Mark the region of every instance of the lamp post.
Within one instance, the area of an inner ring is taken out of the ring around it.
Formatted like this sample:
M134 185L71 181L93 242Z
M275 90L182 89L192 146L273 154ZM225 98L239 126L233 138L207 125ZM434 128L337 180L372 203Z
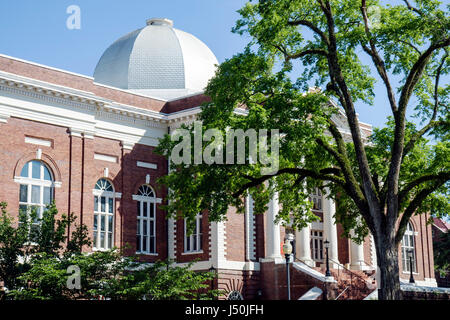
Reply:
M331 273L329 267L329 253L328 253L330 245L330 242L326 239L324 242L324 246L326 250L326 271L325 276L327 277L331 277Z
M289 264L290 256L292 252L292 247L291 243L289 239L286 239L283 246L283 251L285 255L286 260L286 264L287 284L287 290L288 300L292 299L291 298L290 291L290 275Z
M216 274L216 270L213 265L209 268L209 270L208 271L215 276ZM211 279L211 291L215 290L214 289L214 281L215 277Z
M413 262L412 264L413 250L411 249L409 250L408 251L409 262L410 272L410 276L409 283L415 283L415 281L413 275Z

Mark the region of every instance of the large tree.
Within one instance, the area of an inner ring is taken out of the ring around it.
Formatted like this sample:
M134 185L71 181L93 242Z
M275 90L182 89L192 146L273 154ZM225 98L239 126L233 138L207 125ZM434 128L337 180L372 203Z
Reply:
M352 235L355 241L361 241L370 232L374 238L380 275L380 299L400 299L398 248L409 220L416 213L449 213L450 146L449 139L448 85L445 81L449 70L450 19L442 4L433 0L403 1L387 4L380 1L332 0L262 0L247 3L239 12L242 16L232 31L250 36L251 42L244 50L219 66L217 74L209 83L206 93L213 100L202 109L203 129L216 128L224 132L229 128L280 129L279 170L272 174L261 175L262 164L257 161L222 165L219 160L209 165L205 163L191 165L171 163L171 173L160 181L170 188L168 210L170 215L186 216L189 221L201 210L208 209L210 220L224 220L230 204L243 211L243 199L249 192L255 200L255 213L263 212L271 196L278 190L281 207L279 218L299 229L316 218L311 212L307 194L317 187L328 189L330 197L338 199L336 218L344 227L347 236ZM374 113L388 105L392 114L386 121L386 125L367 136L361 128L355 107L372 107ZM178 143L166 135L158 147L159 153L169 156ZM202 148L218 159L223 158L222 150L211 142ZM372 106L376 81L383 87L384 100L377 96L380 105ZM348 130L342 130L339 119L344 121ZM194 134L194 126L185 126L190 132ZM207 138L220 143L220 138ZM236 112L240 108L246 112Z

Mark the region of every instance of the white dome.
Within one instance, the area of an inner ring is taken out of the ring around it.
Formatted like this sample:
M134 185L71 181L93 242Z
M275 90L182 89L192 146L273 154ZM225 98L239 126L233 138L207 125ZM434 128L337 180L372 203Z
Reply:
M192 94L202 92L210 79L214 76L218 62L216 57L208 47L193 35L174 28L172 20L155 18L147 21L147 26L126 35L114 42L103 54L96 67L94 74L94 82L142 94L164 99L173 99Z

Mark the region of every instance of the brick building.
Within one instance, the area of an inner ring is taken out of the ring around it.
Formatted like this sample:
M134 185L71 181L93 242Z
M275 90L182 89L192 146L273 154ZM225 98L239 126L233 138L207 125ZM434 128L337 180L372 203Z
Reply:
M186 237L184 221L167 220L161 206L168 191L155 184L156 179L168 173L168 160L153 153L159 138L180 125L194 120L200 111L200 105L209 99L201 92L215 72L216 58L206 45L192 35L173 28L173 23L166 19L150 19L145 27L128 34L111 45L100 59L93 78L6 56L0 54L0 201L7 202L10 213L33 207L43 208L54 199L60 212L73 212L89 227L95 250L131 245L126 254L137 255L145 262L174 258L179 264L198 259L195 270L208 270L212 265L220 275L215 285L228 293L224 298L265 299L284 299L286 290L284 264L281 248L287 230L273 222L279 208L276 194L264 215L252 215L252 198L246 199L247 209L245 214L238 214L230 207L227 221L208 223L207 213L198 216L196 231ZM359 286L359 298L363 298L375 289L376 261L373 239L369 236L361 246L340 236L342 228L334 222L335 203L317 190L311 197L320 221L293 233L295 241L295 259L292 265L293 298L297 299L313 287L333 289L336 296L347 294ZM426 224L428 216L412 218L399 253L401 278L408 282L410 269L404 254L409 248L413 250L413 271L417 283L435 287L431 227ZM324 239L330 240L330 255L333 278L324 276ZM347 124L342 113L333 118L345 135ZM366 138L371 132L371 125L361 124L361 129Z

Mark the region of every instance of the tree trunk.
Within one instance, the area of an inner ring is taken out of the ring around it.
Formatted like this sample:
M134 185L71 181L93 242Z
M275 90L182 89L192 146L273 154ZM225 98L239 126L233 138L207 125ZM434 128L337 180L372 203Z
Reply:
M398 300L402 299L400 287L399 270L398 250L394 238L382 233L373 238L378 238L377 253L377 262L380 274L379 280L380 279L378 295L379 300Z

